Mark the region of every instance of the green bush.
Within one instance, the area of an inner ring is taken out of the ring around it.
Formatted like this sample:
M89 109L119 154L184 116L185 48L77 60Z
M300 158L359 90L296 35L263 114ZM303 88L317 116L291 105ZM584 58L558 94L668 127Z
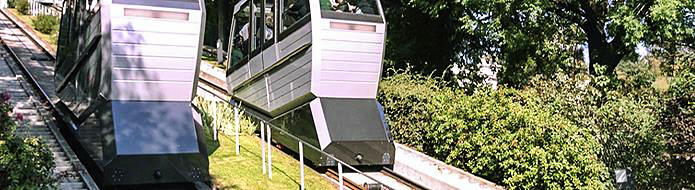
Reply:
M42 33L46 34L50 34L57 30L59 26L59 21L57 16L47 15L38 15L33 21L34 27L36 30Z
M4 189L48 189L55 185L55 180L53 176L53 169L55 166L51 152L40 142L38 138L24 138L15 137L5 140L0 140L0 186Z
M675 187L680 187L684 189L695 189L695 151L695 70L685 70L674 77L669 88L667 99L664 105L665 108L661 114L660 128L668 131L666 140L669 153L666 164L670 175L669 182Z
M651 87L650 78L637 68L632 68L629 75L620 78L595 78L588 76L577 76L557 75L553 80L538 78L532 80L531 85L524 90L520 97L528 106L540 110L546 110L555 115L566 118L575 125L583 129L590 130L601 145L599 156L600 160L608 167L607 180L614 176L612 171L619 169L630 169L634 175L634 186L638 189L651 189L664 186L664 167L660 165L665 148L663 136L665 132L657 128L659 108L659 103L656 90Z
M381 82L379 99L384 105L394 138L398 142L415 148L426 154L510 188L552 189L572 187L615 188L615 169L628 169L632 175L632 184L636 189L693 188L695 183L695 123L695 74L690 69L674 78L667 96L653 87L656 76L647 62L623 64L617 71L618 75L595 77L581 74L573 75L558 74L549 78L535 77L526 88L519 90L480 90L472 95L467 95L458 90L445 87L435 79L413 76L406 72L387 77Z
M9 95L5 93L1 95L0 104L0 127L3 131L0 131L0 189L50 189L54 188L55 180L53 173L54 164L52 154L37 138L24 138L13 135L16 127L15 119L21 121L23 116L19 115L14 119L10 116L12 107L9 101Z
M29 4L27 0L15 0L14 2L14 6L19 13L25 15L29 15Z
M505 89L499 90L482 90L469 96L462 92L442 86L436 79L413 76L408 73L399 73L386 78L381 82L379 100L383 103L394 138L398 142L416 148L424 153L450 164L512 189L555 189L576 188L605 189L607 185L607 169L598 157L601 146L588 130L577 127L572 122L543 110L538 110L524 105L518 100L517 91Z
M432 104L432 97L438 95L453 96L453 90L442 85L435 79L410 74L407 70L403 73L397 74L386 78L380 83L380 87L378 99L383 106L392 135L395 141L413 148L419 151L423 151L424 135L425 134L424 127L431 122L431 111L428 105Z
M524 106L513 99L517 91L502 89L480 91L471 96L460 95L450 103L450 97L438 96L433 106L437 111L433 113L433 124L428 126L426 137L435 149L430 153L450 164L462 168L482 177L502 184L511 189L562 189L575 188L606 189L606 167L599 159L600 144L591 134L589 130L579 128L563 117L556 116L544 110L540 110Z

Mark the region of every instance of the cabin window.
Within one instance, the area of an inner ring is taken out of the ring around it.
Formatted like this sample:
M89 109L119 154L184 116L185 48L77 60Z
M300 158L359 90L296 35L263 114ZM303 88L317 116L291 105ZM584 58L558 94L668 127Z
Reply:
M263 14L264 2L266 0L256 0L252 3L254 4L253 8L254 22L253 38L255 39L253 42L252 47L253 51L256 51L257 49L261 49L262 43L264 40L264 35L263 30L267 29L266 25L264 24L263 24L265 19Z
M282 13L282 31L286 30L295 24L310 13L309 0L281 0L283 6Z
M236 65L243 61L248 59L250 43L250 31L251 27L249 24L250 9L248 4L246 4L241 6L240 10L234 16L232 44L232 51L230 52L231 66Z
M319 0L320 4L321 10L328 11L347 13L359 14L372 15L379 15L379 9L376 2L378 0Z
M274 19L275 11L275 1L273 0L265 0L265 12L264 23L266 28L265 29L265 36L266 44L273 44L272 40L274 39L275 29L275 17Z

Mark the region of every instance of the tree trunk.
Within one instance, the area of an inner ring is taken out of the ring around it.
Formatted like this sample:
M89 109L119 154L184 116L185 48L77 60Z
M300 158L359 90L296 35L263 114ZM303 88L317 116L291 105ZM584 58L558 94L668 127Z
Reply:
M602 28L604 24L600 22L593 19L587 18L587 22L584 23L581 27L584 31L587 36L587 40L589 51L589 71L591 75L597 75L596 69L596 65L600 65L606 67L605 73L600 73L603 74L612 75L614 71L621 59L622 59L623 55L619 54L613 44L621 44L619 43L608 43L608 37ZM612 40L620 40L620 38L615 38Z

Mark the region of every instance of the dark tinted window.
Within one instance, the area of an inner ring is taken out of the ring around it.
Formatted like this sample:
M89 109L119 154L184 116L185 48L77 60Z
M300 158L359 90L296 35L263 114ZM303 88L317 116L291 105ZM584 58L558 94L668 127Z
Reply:
M321 10L333 11L338 12L358 14L379 15L378 7L376 1L378 0L320 0L320 4Z
M264 5L263 1L266 1L264 0L254 0L253 12L254 18L254 25L253 36L254 40L252 46L253 52L257 49L261 48L262 43L264 38L264 35L262 31L267 29L266 25L264 23L264 17L263 13Z
M248 59L249 49L251 40L250 39L250 31L251 27L249 21L250 11L248 3L242 5L239 11L234 16L231 43L232 41L232 50L230 53L230 62L232 66L238 64L242 61Z
M111 1L115 4L119 4L140 5L146 6L163 7L174 8L187 9L200 10L200 8L198 0L113 0Z
M283 31L293 25L301 19L308 15L310 13L309 0L281 0L283 6L282 15L282 29Z

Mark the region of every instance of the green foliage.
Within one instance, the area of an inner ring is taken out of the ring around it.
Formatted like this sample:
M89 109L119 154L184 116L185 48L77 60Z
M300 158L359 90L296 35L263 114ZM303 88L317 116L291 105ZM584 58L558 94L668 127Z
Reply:
M57 16L47 15L39 15L33 20L34 28L37 30L45 34L50 34L58 30L59 26L59 20Z
M665 131L657 128L659 108L658 94L647 81L653 81L643 66L638 64L620 71L618 73L630 73L626 76L617 78L613 77L593 77L586 75L573 76L561 75L554 77L554 81L541 78L534 79L530 86L526 88L520 98L524 99L528 105L537 109L547 110L554 114L568 119L574 124L581 128L589 130L602 146L599 156L600 160L609 168L609 176L614 169L631 169L635 177L634 185L639 189L650 189L664 186L665 181L664 168L659 164L663 160L662 155L665 151L665 145L663 137Z
M604 75L612 75L619 64L638 59L635 48L642 44L653 53L671 54L680 51L684 48L695 48L695 1L688 0L628 1L585 0L551 1L499 0L471 0L461 1L439 0L398 0L384 2L389 31L409 31L388 34L386 59L397 61L395 67L402 68L413 66L418 71L423 70L428 73L434 70L442 71L454 63L467 67L478 64L484 59L502 66L498 77L501 83L518 88L525 86L531 78L539 74L551 77L557 72L573 74L586 71L587 65L591 74ZM589 64L583 61L583 48L588 48Z
M600 161L598 155L601 147L598 141L591 135L590 130L579 128L568 120L545 111L525 106L516 99L517 91L508 89L479 91L470 96L458 91L440 86L436 79L411 76L400 73L382 80L379 99L385 106L385 110L395 141L408 145L436 158L512 189L556 189L575 188L606 189L607 169Z
M436 79L423 77L419 75L414 75L408 71L388 77L381 81L378 99L383 105L385 113L389 122L392 136L397 142L401 143L420 151L426 146L424 136L425 134L424 127L432 122L431 113L433 110L427 106L436 101L431 98L438 95L447 96L454 96L453 89L447 87L443 87Z
M411 5L408 0L396 0L392 1L381 1L384 7L386 19L388 23L388 33L386 41L386 59L391 60L396 64L387 66L390 68L403 69L409 69L413 72L427 74L434 73L439 76L446 71L446 69L456 62L460 65L476 65L463 59L459 53L465 51L465 53L471 57L478 55L483 55L484 50L480 47L479 42L467 35L463 35L457 32L459 25L457 25L456 18L452 15L443 13L436 17L433 17L419 8ZM468 61L479 62L479 59L473 59Z
M0 102L0 127L2 131L0 131L0 189L49 189L54 188L55 183L55 179L53 175L53 169L55 166L52 155L46 146L40 142L38 138L24 138L15 136L14 131L16 127L15 122L10 115L12 107L9 101L9 94L3 93ZM22 116L19 115L13 119L22 120Z
M13 108L9 101L10 101L10 95L6 92L1 94L0 95L0 139L7 139L12 137L12 132L15 130L16 126L13 119L10 115L10 112L11 114Z
M535 76L523 90L502 89L498 90L480 89L472 95L467 95L460 90L444 87L438 79L414 76L409 73L397 73L381 81L379 99L383 104L395 140L443 161L510 188L537 189L551 189L575 187L614 188L614 170L627 169L631 171L634 187L638 189L693 188L695 176L695 147L695 76L692 67L686 67L672 80L667 96L653 87L656 76L652 62L643 61L635 63L625 63L618 67L615 75L598 77L585 74L570 75L559 73L551 77Z
M689 69L684 71L675 77L670 85L667 98L664 106L665 108L661 115L661 120L660 127L668 131L667 136L667 144L669 152L667 166L670 172L671 182L674 187L683 187L689 189L695 188L695 164L695 70Z
M213 120L216 111L218 130L225 134L230 135L235 135L234 120L234 112L229 110L234 110L231 105L223 102L215 102L205 99L201 97L196 97L193 102L200 110L203 121L204 126L213 126ZM240 120L240 134L253 134L256 128L252 126L258 126L249 118L245 116L244 112L240 110L239 116ZM213 110L213 104L217 104L214 106L217 110Z
M29 15L29 4L27 0L15 0L14 3L14 5L18 12L24 15Z
M14 137L4 140L0 140L0 172L0 187L11 189L43 189L53 187L55 180L53 177L53 169L55 166L51 152L40 142L38 138L24 138Z
M7 1L8 5L8 8L15 8L15 1L17 0L9 0Z
M433 124L428 126L427 133L428 140L434 148L433 153L438 157L455 166L463 168L492 181L500 182L510 189L565 189L572 188L605 189L606 169L597 156L601 146L588 130L577 127L568 120L545 111L523 106L519 103L514 101L513 97L516 91L504 89L500 90L482 90L471 96L463 96L459 99L449 103L448 97L438 96L434 105L438 110L433 115Z

